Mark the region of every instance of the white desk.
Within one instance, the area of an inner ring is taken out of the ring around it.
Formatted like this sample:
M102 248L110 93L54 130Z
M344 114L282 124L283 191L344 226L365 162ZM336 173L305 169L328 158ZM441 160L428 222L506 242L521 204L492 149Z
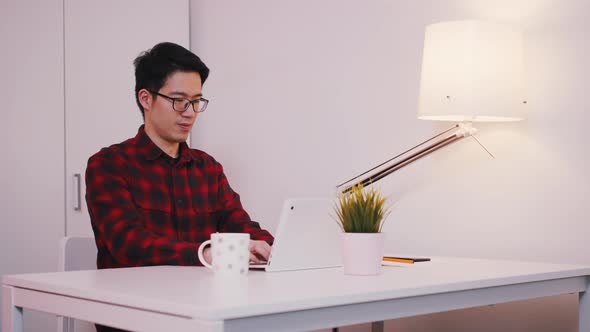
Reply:
M421 314L569 293L580 293L580 332L590 332L590 295L586 295L590 273L590 267L570 265L450 258L434 258L432 262L384 268L382 275L371 277L345 276L340 268L289 272L270 273L253 271L240 282L232 284L219 282L204 268L167 266L108 270L64 272L7 276L3 277L2 296L3 332L22 331L22 308L28 308L136 331L301 331L390 319Z

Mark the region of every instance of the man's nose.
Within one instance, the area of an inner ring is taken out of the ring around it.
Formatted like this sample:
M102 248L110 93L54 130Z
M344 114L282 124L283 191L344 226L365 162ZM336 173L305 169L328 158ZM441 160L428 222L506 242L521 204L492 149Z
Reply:
M183 112L181 112L181 116L188 118L196 117L196 113L197 114L190 106Z

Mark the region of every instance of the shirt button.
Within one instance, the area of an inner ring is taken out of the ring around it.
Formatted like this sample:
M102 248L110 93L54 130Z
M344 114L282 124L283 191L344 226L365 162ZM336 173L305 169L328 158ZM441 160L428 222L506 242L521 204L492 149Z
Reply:
M182 199L178 199L177 202L180 206L181 205L183 204L183 200Z

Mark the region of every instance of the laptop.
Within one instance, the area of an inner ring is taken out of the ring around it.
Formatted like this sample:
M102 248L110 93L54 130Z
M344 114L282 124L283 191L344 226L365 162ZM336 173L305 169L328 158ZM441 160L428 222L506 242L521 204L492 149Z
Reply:
M333 210L335 201L331 199L304 199L292 198L284 201L277 230L269 259L266 264L251 264L250 269L262 269L268 272L287 271L337 267L342 266L342 262L339 238L342 231L333 217L335 214Z

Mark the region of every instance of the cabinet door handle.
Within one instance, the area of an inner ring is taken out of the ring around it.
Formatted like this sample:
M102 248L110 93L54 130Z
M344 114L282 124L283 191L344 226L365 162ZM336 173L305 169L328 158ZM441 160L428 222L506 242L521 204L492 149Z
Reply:
M74 174L74 194L73 196L74 202L73 206L75 211L81 211L81 177L79 173L75 173L77 174Z

